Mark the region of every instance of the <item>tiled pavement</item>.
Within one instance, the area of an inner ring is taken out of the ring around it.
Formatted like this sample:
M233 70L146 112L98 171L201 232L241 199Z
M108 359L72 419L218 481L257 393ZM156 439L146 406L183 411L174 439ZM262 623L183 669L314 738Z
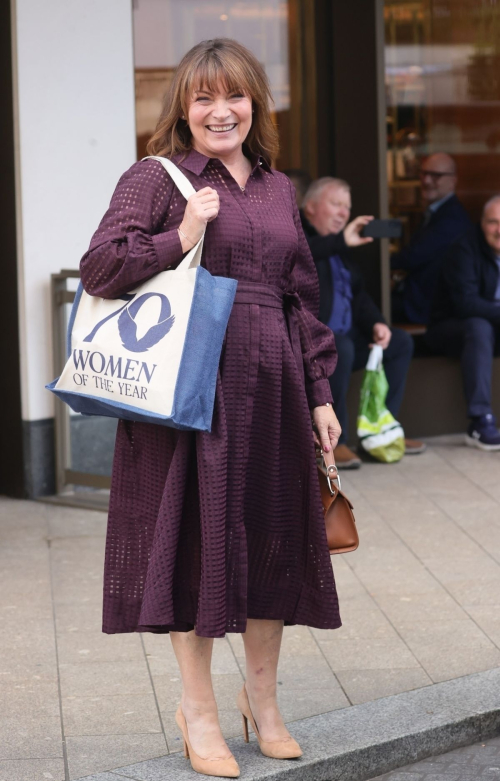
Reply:
M358 552L334 559L344 626L336 632L287 627L279 675L281 706L287 722L500 666L500 453L486 454L463 447L458 439L436 440L424 455L407 457L398 465L365 464L359 472L346 475L343 485L354 502L362 541ZM0 503L0 613L3 630L0 640L0 698L5 705L0 712L0 781L72 780L181 749L173 717L180 693L180 680L168 638L149 635L103 636L100 631L100 607L105 514L4 498ZM239 635L216 641L213 671L223 730L228 737L241 734L234 701L242 680L242 647Z
M433 757L378 777L372 781L500 781L500 737L498 737L472 746L458 749L438 757Z

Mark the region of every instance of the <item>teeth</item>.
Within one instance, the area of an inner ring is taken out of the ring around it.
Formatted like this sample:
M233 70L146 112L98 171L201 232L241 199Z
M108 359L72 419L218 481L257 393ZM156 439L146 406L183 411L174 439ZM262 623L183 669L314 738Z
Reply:
M234 122L233 124L222 126L207 126L211 131L216 132L224 132L228 131L232 129L236 126Z

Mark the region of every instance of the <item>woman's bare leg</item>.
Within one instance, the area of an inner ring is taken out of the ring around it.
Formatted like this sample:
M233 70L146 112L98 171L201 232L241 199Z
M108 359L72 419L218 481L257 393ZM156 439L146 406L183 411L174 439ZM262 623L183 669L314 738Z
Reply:
M289 737L289 733L285 726L277 705L277 670L283 630L283 621L248 619L246 632L242 636L244 642L246 659L246 688L252 713L262 738L267 741L281 740Z
M224 759L230 757L231 753L225 741L220 728L216 703L211 678L211 663L213 644L213 639L196 636L194 631L184 633L178 632L169 633L180 670L183 688L181 703L182 711L187 722L189 738L194 751L203 759Z

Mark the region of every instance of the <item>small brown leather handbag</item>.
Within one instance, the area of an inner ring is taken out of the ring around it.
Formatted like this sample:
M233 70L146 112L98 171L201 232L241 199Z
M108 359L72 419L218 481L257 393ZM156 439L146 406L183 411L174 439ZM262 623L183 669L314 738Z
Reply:
M331 555L345 553L357 550L359 543L359 538L353 512L353 505L341 489L341 483L337 466L333 463L327 466L322 450L321 455L317 457L318 472L322 502L324 511L328 546Z

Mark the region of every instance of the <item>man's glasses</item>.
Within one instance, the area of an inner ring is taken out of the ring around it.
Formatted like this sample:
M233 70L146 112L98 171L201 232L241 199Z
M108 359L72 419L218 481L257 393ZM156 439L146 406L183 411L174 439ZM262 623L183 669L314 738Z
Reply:
M432 178L434 181L438 181L441 177L448 176L453 176L456 174L449 172L439 172L425 169L421 169L419 173L420 178L423 179L428 176Z

